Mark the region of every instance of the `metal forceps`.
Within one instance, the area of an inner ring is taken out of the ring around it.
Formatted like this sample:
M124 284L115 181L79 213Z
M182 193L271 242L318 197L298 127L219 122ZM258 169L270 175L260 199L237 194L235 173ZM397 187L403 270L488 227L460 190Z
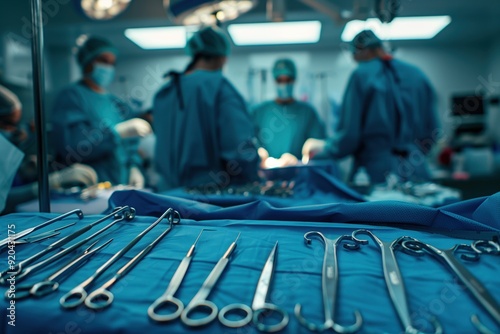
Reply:
M33 236L28 236L20 238L18 238L12 242L17 246L18 245L19 245L31 243L35 243L40 241L54 237L60 234L60 231L64 229L68 228L76 224L76 222L74 222L69 224L55 229L51 231L44 232ZM7 245L3 245L5 246L0 246L0 251L7 249Z
M12 237L9 237L4 239L0 241L0 247L1 247L10 243L8 242L12 242L29 234L35 231L67 217L73 214L77 215L79 219L83 219L83 212L79 209L75 209L45 222L34 227L30 228L27 229L17 233Z
M214 303L206 299L215 285L217 281L223 272L228 262L230 256L236 247L237 240L239 239L241 233L239 233L236 239L231 244L223 256L219 260L209 275L204 282L201 288L182 312L181 315L181 321L186 325L192 327L196 327L205 325L211 322L217 317L218 309ZM210 314L209 314L203 318L197 319L189 318L189 314L199 308L205 308L210 310Z
M179 265L172 278L165 292L149 306L148 311L149 318L159 322L166 322L174 320L178 318L182 312L184 308L182 301L174 297L176 292L180 286L185 275L188 269L193 256L196 245L204 230L202 229L197 238ZM172 304L176 309L172 313L166 314L160 314L159 312L160 308L168 304Z
M98 242L97 240L93 243L80 254L78 255L52 274L43 280L32 285L22 286L16 287L15 299L23 299L29 297L29 296L40 297L44 296L54 291L56 291L59 286L59 282L55 281L73 267L81 263L109 244L113 239L108 240L108 241L96 248L92 249ZM7 290L5 294L6 298L9 298L8 294L10 290Z
M399 247L399 242L403 237L397 239L391 242L384 242L370 231L365 229L361 229L353 231L352 236L353 240L360 244L368 244L368 240L358 238L358 235L364 234L370 236L373 241L380 247L385 282L391 299L403 326L406 334L421 334L422 332L417 329L412 325L410 313L408 306L404 284L394 252L395 248ZM440 334L443 332L442 327L438 321L434 317L430 319L435 329L435 334Z
M412 255L421 255L428 253L440 262L458 277L476 299L488 312L495 321L500 325L500 306L498 303L479 280L456 258L454 254L459 251L464 251L467 253L462 253L460 257L465 260L472 261L477 261L482 253L500 254L500 246L492 241L476 241L471 245L462 244L456 245L452 248L444 250L440 249L416 239L407 237L406 239L399 241L404 251ZM490 332L479 320L476 314L471 317L472 322L479 332L484 333Z
M158 220L162 220L166 215L169 223L168 228L163 231L155 240L148 245L135 256L121 268L117 272L114 276L100 287L88 295L85 301L85 305L90 308L95 310L104 308L110 305L114 299L114 295L109 289L118 281L137 265L172 229L174 224L178 224L180 221L180 215L176 210L169 209Z
M78 248L105 231L117 223L124 220L132 220L135 216L135 209L127 206L122 207L118 207L110 214L90 224L55 242L42 251L20 262L12 269L8 269L0 273L0 285L7 281L3 276L6 274L12 275L16 275L16 281L19 281L23 279L31 273L55 261ZM115 220L90 236L66 248L46 259L31 266L24 269L25 266L35 261L43 256L67 243L83 234L96 225L112 217L116 218Z
M174 209L169 209L153 223L139 234L128 244L118 252L111 257L108 261L101 266L89 277L84 281L67 293L60 298L60 305L64 308L68 309L77 307L84 302L88 295L85 289L88 286L96 279L101 275L113 264L127 252L136 244L153 228L166 216Z
M342 326L335 322L335 307L337 287L339 278L336 249L339 244L346 240L353 241L351 237L344 235L334 240L326 238L321 232L315 231L309 231L304 236L305 242L310 245L311 241L310 236L317 236L322 240L325 246L325 251L322 270L322 290L325 321L323 325L318 325L308 322L301 314L301 304L296 304L294 311L299 323L307 328L311 331L320 332L330 329L338 333L353 333L359 330L362 325L362 317L358 310L354 311L355 317L355 323L349 326ZM359 244L343 244L346 249L355 249L359 248Z
M276 332L284 328L288 324L289 318L288 313L274 304L270 303L266 303L266 299L272 279L274 270L278 244L277 242L271 251L260 276L254 297L251 308L244 304L239 303L228 305L221 309L219 315L219 319L222 324L226 326L236 328L246 326L251 320L255 324L258 330L265 332ZM241 311L246 315L243 319L235 321L230 320L225 316L228 312L237 311L235 310ZM272 325L266 325L263 319L274 313L278 313L281 317L280 322Z

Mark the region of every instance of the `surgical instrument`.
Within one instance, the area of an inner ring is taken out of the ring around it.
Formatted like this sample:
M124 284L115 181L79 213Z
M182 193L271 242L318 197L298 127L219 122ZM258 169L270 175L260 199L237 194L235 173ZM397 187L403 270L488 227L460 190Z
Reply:
M35 243L55 236L59 235L61 230L68 228L75 225L77 223L75 222L69 224L55 229L51 231L44 232L33 236L28 236L16 239L13 242L16 246L24 244L33 243ZM4 246L0 246L0 250L4 250L9 246L5 245Z
M363 229L352 231L352 237L354 241L360 244L368 244L368 240L360 239L357 236L362 234L367 235L379 246L381 253L383 270L385 281L390 297L403 326L406 334L419 334L423 332L413 327L409 309L403 279L395 255L394 250L399 247L399 242L402 237L391 242L384 242L369 230ZM435 329L435 334L440 334L443 332L442 327L438 321L433 317L431 321Z
M153 223L144 230L139 234L128 244L118 252L115 254L106 262L101 266L89 277L81 283L66 294L60 298L60 303L62 307L67 309L76 307L83 303L87 297L87 293L85 289L88 286L96 279L101 275L113 264L127 252L136 244L167 215L174 209L169 209Z
M0 247L6 245L35 231L67 217L73 214L77 215L79 219L83 219L83 212L79 209L75 209L45 222L34 227L30 228L27 229L17 233L16 232L14 236L10 236L0 241Z
M12 269L8 269L0 274L0 283L5 283L6 279L2 277L5 273L16 276L16 281L19 281L25 278L31 273L55 261L83 245L108 229L117 223L126 220L132 220L135 216L135 209L127 206L115 208L111 213L96 221L69 235L50 245L44 250L17 264L17 266ZM103 228L97 231L90 236L64 249L48 258L29 267L23 269L24 265L31 263L55 249L78 237L96 225L110 218L115 216L115 220Z
M211 291L220 277L229 261L230 256L236 247L239 238L241 234L240 232L236 239L231 244L223 256L222 256L214 267L209 275L204 282L201 288L182 312L181 315L181 321L186 325L192 327L197 327L205 325L211 322L217 317L218 309L215 304L207 299ZM197 319L189 318L189 314L199 308L205 308L210 310L210 314L202 318Z
M151 319L160 322L166 322L174 320L179 317L184 308L182 301L174 297L176 292L180 286L188 269L193 256L196 245L204 230L202 229L195 241L188 251L184 258L182 260L174 274L165 292L150 305L148 309L148 314ZM159 311L162 307L167 305L172 305L176 308L172 313L166 314L160 314Z
M323 325L316 325L306 320L301 314L301 304L296 304L294 311L299 323L311 331L320 332L331 329L339 333L354 333L360 329L363 321L360 312L355 310L355 323L349 326L342 326L335 322L335 308L337 288L339 277L336 250L337 246L344 241L354 241L351 236L343 235L334 240L326 238L321 232L315 231L309 231L304 236L305 241L308 245L312 242L309 236L318 236L323 242L325 246L325 251L322 269L322 290L325 321ZM355 243L353 244L344 244L344 248L349 249L355 249L359 248L359 244Z
M265 332L276 332L286 327L289 321L289 317L286 311L272 303L266 303L266 300L272 280L275 265L278 243L277 241L267 259L258 282L251 308L244 304L239 303L228 305L221 309L219 315L219 319L222 324L228 327L236 328L246 326L251 320L255 324L258 330ZM246 315L243 319L234 321L226 318L226 313L236 311L240 311ZM276 313L281 317L279 322L270 325L265 323L264 319Z
M121 268L117 272L114 276L100 287L88 295L85 301L85 305L90 308L95 310L104 308L110 305L114 299L114 295L109 289L118 281L137 265L172 229L174 224L178 224L180 221L180 216L178 212L174 210L169 210L160 217L162 220L166 215L169 223L169 227L163 231L157 238L142 250Z
M475 241L472 245L460 244L445 250L440 249L416 239L408 238L399 241L404 251L412 255L422 255L426 252L432 256L440 262L459 278L462 283L466 286L468 290L476 299L488 312L495 321L500 325L500 305L493 297L482 283L455 257L455 253L461 251L466 251L460 257L465 260L472 261L478 260L480 254L488 252L494 254L500 254L500 246L492 241ZM481 333L483 326L478 326L479 320L477 316L470 319Z
M55 280L57 279L73 267L79 264L109 244L113 239L108 240L108 241L96 248L92 249L98 242L98 240L93 243L80 254L78 255L52 274L43 280L32 285L21 286L17 286L15 292L15 299L22 299L30 296L41 297L46 295L58 289L60 283ZM10 290L6 290L5 297L10 299L9 294Z

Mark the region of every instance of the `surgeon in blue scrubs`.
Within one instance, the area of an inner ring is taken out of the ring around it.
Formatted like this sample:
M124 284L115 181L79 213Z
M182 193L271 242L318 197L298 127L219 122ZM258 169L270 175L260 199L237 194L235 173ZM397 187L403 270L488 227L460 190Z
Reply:
M184 186L204 186L212 188L224 188L230 184L247 182L256 180L259 161L254 128L242 96L221 73L230 51L230 42L224 33L217 27L205 27L194 34L187 44L187 50L193 59L183 73L170 72L170 79L159 91L154 98L153 111L153 125L157 138L155 152L155 162L157 171L161 178L159 191Z
M278 59L273 66L273 74L276 84L277 96L274 100L265 102L257 106L252 112L252 117L258 132L258 138L261 145L260 154L263 159L263 166L272 167L271 161L278 166L294 165L301 157L301 152L304 142L309 138L323 139L325 135L324 127L315 110L310 104L296 100L293 95L294 86L297 75L297 70L293 60L286 59ZM271 157L265 161L266 156Z
M76 56L84 78L64 89L57 97L51 118L53 126L52 138L56 151L58 161L65 165L71 165L75 163L83 163L93 167L97 174L100 182L109 181L114 185L121 184L130 185L140 188L144 186L144 178L138 166L141 162L133 140L139 137L143 137L152 132L151 127L146 121L137 118L127 119L123 112L124 103L107 91L114 78L115 68L118 52L116 48L107 40L97 37L90 37L80 48Z
M430 178L426 156L436 142L440 132L440 127L436 110L436 100L434 91L428 79L423 72L414 66L394 58L384 50L381 40L370 30L364 30L353 39L354 58L359 64L358 68L352 73L343 99L338 126L333 137L325 140L308 139L303 148L303 154L306 159L311 156L327 154L336 159L351 155L355 158L351 178L360 167L364 167L370 178L372 184L385 182L388 175L395 175L401 180L426 180Z

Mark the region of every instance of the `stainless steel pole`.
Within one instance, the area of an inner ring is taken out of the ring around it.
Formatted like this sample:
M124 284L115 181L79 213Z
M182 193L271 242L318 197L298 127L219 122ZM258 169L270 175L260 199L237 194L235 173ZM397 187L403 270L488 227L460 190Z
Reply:
M39 198L39 206L40 212L50 212L50 204L48 174L47 148L45 124L44 101L45 86L44 83L44 55L42 9L41 0L31 0L32 32L32 60L33 74L34 108L36 132L37 144L37 160L38 180L39 188L38 192Z

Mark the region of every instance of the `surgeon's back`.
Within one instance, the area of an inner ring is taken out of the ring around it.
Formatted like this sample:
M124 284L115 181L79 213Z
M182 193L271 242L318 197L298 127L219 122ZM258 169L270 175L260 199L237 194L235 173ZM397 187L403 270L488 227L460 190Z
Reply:
M157 140L155 152L156 168L162 179L158 188L161 191L173 188L204 185L208 187L222 188L232 183L248 182L257 179L258 156L254 142L254 129L242 97L220 71L197 70L189 74L180 75L178 83L173 79L164 86L156 95L153 108L154 124Z

